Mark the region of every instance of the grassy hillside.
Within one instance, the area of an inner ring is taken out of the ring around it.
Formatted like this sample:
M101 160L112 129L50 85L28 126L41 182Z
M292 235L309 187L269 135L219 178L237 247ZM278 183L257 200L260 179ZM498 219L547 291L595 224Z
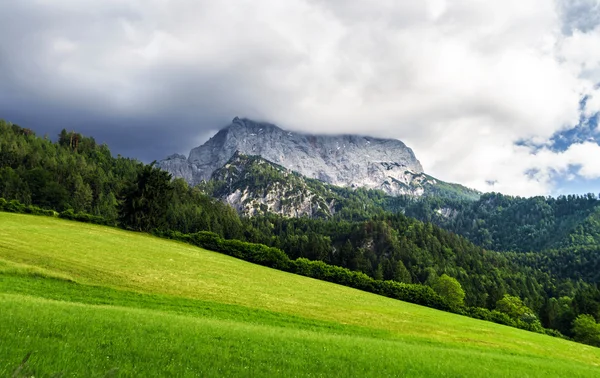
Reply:
M11 376L15 371L22 376L44 377L62 373L66 376L332 376L514 376L529 377L570 376L598 376L600 372L600 349L438 311L291 274L265 268L183 244L121 230L42 217L0 213L0 376ZM30 351L27 363L20 363Z

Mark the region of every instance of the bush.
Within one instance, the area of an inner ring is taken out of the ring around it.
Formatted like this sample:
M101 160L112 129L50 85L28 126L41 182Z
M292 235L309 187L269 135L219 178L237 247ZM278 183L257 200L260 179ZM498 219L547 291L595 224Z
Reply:
M438 294L430 287L425 285L401 283L394 281L381 281L380 285L381 289L379 294L393 298L442 310L447 311L452 311L451 306Z
M532 316L528 315L534 312L526 306L519 297L508 295L510 294L505 294L502 299L498 300L496 304L496 310L506 314L515 320L520 319L528 319Z
M115 222L111 221L99 216L95 216L90 214L84 213L75 213L72 209L68 209L68 210L61 212L58 216L63 219L66 219L86 223L90 223L102 225L112 226L116 226Z
M38 215L51 216L55 216L56 214L53 210L49 210L40 208L36 206L30 205L25 205L21 203L17 200L6 201L4 198L0 198L0 211L4 211L8 212L26 214Z
M277 269L289 271L290 267L290 259L284 252L279 249L260 244L244 242L237 240L225 240L215 233L203 231L192 234L185 234L175 231L163 231L155 230L153 233L157 236L176 240L192 244L199 247L226 254L241 259L261 265Z
M352 271L346 268L330 265L322 261L315 261L304 258L298 258L290 263L290 272L297 274L330 282L336 283L366 291L373 292L377 292L376 285L376 281L367 275L361 272Z
M543 333L549 336L561 338L565 339L569 339L567 337L557 330L544 328L543 331Z
M457 279L444 274L436 280L432 286L435 292L439 294L443 298L452 306L457 308L463 306L464 304L465 293Z
M467 307L465 313L466 311L465 316L466 315L473 318L482 320L491 321L491 312L490 310L486 308L476 307Z
M21 204L18 200L12 200L6 204L4 208L4 211L16 213L24 213L25 209L25 205Z
M510 317L510 316L505 313L496 310L492 310L490 313L491 317L490 320L496 323L510 326L512 327L516 327L517 325L516 321Z
M505 313L494 310L490 310L485 308L475 307L470 307L465 310L466 315L473 318L489 321L497 323L514 327L517 327L517 322Z

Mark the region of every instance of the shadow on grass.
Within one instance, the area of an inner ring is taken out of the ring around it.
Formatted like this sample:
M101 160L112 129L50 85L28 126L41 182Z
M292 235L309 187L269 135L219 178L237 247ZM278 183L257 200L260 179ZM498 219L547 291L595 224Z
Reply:
M35 376L31 370L28 364L30 358L33 352L28 352L19 365L12 374L12 378L29 378ZM113 378L117 376L119 369L115 367L106 372L104 375L100 375L104 378ZM61 378L66 374L63 372L60 372L50 375L50 378Z

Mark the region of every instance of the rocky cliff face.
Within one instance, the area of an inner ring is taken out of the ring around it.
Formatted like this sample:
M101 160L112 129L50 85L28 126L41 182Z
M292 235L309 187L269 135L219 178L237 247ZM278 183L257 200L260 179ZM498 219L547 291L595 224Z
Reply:
M336 201L332 197L333 193L326 188L323 183L316 184L314 180L310 183L303 177L287 169L256 156L245 156L236 152L232 158L221 168L212 173L210 184L199 186L206 191L208 185L211 189L211 195L230 205L241 214L248 216L262 215L270 213L290 217L329 218L335 211L333 207Z
M329 136L325 135L312 135L286 131L272 124L255 122L247 119L240 119L236 117L230 125L220 131L203 145L193 149L187 159L181 155L173 155L160 162L160 167L168 171L176 177L181 177L193 185L210 179L213 172L225 165L236 152L246 155L256 155L309 178L314 178L333 185L349 187L364 187L372 189L380 189L389 194L394 195L406 194L419 195L424 193L419 181L424 177L422 167L411 149L399 140L374 138L354 135Z

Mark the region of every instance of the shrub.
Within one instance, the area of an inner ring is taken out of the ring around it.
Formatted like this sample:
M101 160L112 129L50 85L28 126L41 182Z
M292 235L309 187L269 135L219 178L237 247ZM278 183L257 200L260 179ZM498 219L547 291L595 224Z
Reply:
M90 223L102 225L112 226L116 226L115 222L106 219L102 217L89 214L85 213L75 213L71 208L62 212L58 215L60 218L65 219L86 223Z
M17 213L37 215L51 216L55 216L57 214L52 210L43 209L33 205L25 205L21 203L17 200L11 200L9 203L5 198L0 198L0 211L4 211L8 212Z
M595 319L592 315L584 314L580 314L573 322L573 332L575 340L586 344L596 346L600 346L600 325L596 323Z
M555 337L566 339L568 339L567 337L557 330L544 328L543 331L543 333L550 336Z
M524 315L527 319L529 316L525 314L531 314L534 312L523 304L522 300L518 297L505 294L502 299L498 300L496 304L496 309L501 312L506 314L513 319L521 319Z
M21 204L18 200L12 200L6 204L4 208L4 210L8 212L19 213L24 213L25 209L25 205Z
M490 313L490 320L496 323L510 326L514 327L518 326L515 320L505 313L496 310L492 310Z
M478 307L467 307L465 312L467 316L477 319L491 321L492 315L491 317L491 312L489 309Z

